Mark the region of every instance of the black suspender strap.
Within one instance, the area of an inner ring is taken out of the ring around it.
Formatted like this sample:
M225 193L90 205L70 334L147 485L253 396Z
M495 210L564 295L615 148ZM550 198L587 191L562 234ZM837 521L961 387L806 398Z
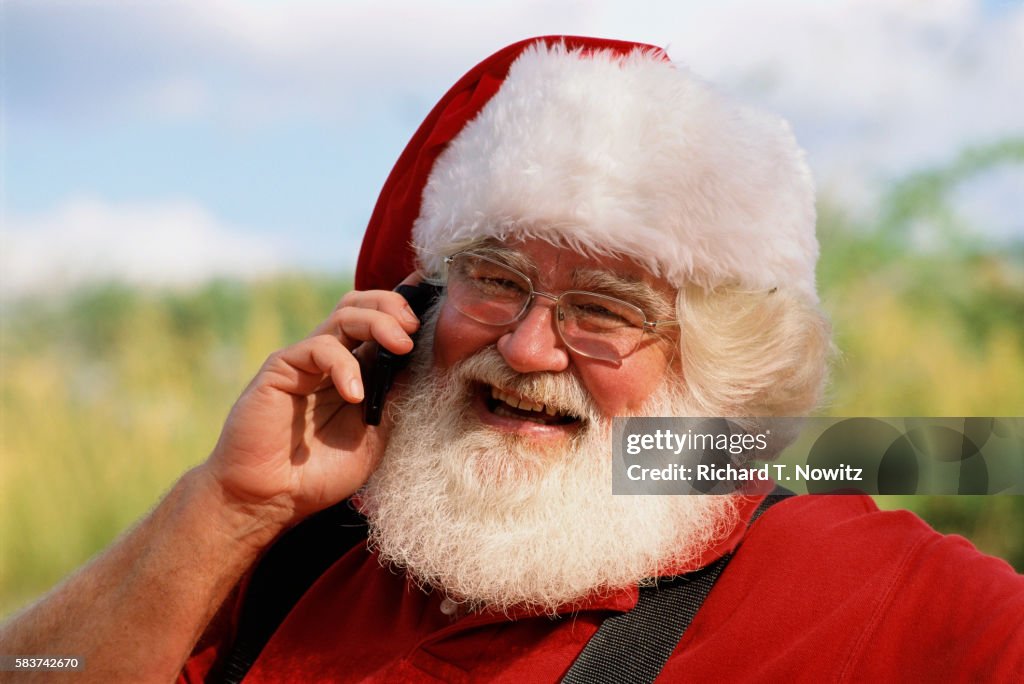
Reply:
M567 684L619 683L654 682L731 558L733 554L727 554L714 563L696 571L640 588L638 602L629 612L606 619L585 646L562 681ZM773 505L793 494L778 486L758 507L748 523L748 527Z

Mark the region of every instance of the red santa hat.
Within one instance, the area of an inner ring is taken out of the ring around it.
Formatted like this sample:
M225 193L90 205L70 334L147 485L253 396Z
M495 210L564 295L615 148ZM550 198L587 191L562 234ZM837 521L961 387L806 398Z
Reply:
M817 301L814 271L817 255L813 182L801 151L784 120L743 106L723 96L653 46L592 38L553 36L527 40L505 48L470 70L438 103L414 135L387 180L370 221L357 265L356 288L391 288L412 271L417 260L428 273L440 271L442 258L453 248L483 237L534 237L596 255L612 254L630 258L679 287L690 282L708 288L724 285L754 290L785 288Z

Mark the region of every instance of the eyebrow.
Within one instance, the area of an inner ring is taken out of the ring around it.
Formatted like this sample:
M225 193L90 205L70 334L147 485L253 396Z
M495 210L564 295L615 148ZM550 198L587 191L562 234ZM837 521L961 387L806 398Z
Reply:
M625 301L638 307L653 320L667 319L673 314L674 308L666 299L647 283L633 277L621 275L598 269L576 269L572 276L574 288L611 296Z
M502 245L486 243L476 247L472 247L468 250L475 254L493 259L523 273L532 279L537 278L537 270L535 264L519 251Z

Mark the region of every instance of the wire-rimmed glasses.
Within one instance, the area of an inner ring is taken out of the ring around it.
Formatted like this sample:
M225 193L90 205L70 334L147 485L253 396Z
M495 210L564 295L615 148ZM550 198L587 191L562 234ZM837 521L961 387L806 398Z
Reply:
M679 324L674 320L649 320L638 306L610 296L586 291L569 290L558 295L537 291L528 276L500 261L466 250L447 257L447 299L459 312L476 321L487 325L502 326L518 321L526 314L536 297L543 297L554 301L558 332L566 347L583 356L617 363L637 350L647 333L654 332L660 327Z

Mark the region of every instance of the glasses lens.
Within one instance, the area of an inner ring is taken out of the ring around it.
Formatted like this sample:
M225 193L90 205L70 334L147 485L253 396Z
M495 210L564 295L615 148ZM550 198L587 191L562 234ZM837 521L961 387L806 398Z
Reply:
M570 291L563 294L560 302L561 312L559 323L565 343L579 353L594 358L617 361L632 353L639 344L643 335L644 314L640 309L624 301L596 294Z
M521 275L504 265L481 256L470 254L457 254L449 264L447 294L449 300L461 313L482 323L497 325L509 323L517 319L529 301L531 290L530 282Z

